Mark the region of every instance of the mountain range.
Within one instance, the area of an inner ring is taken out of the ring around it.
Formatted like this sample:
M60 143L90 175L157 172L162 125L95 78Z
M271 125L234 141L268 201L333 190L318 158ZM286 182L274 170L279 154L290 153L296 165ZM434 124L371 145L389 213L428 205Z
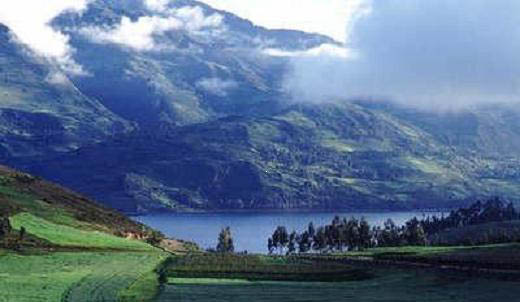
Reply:
M229 13L217 10L196 1L180 0L171 2L168 12L153 11L140 1L98 1L91 3L83 14L66 13L53 20L53 26L70 36L70 44L75 49L74 60L87 71L84 76L66 76L55 63L31 54L31 50L17 42L9 28L0 26L0 161L65 185L122 211L133 213L161 210L185 211L272 210L394 210L456 207L477 199L498 195L516 203L519 191L520 111L512 106L490 106L449 113L424 111L386 103L347 100L312 104L291 100L283 88L284 76L290 68L290 57L269 55L265 49L275 49L285 52L301 52L325 45L341 45L327 36L294 31L265 29ZM133 43L115 38L124 25L140 23L161 24L168 29L153 33L148 43Z

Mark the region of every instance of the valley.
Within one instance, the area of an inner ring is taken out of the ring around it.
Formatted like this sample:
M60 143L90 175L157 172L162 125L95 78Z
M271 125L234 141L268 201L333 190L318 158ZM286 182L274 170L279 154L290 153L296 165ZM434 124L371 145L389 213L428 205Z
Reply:
M40 2L32 0L0 1L0 302L89 302L244 301L469 302L520 301L520 122L517 36L517 5L506 1L434 2L412 0L380 1L348 0L323 2L308 0L284 7L281 1L230 1L233 13L211 7L212 0L88 0Z

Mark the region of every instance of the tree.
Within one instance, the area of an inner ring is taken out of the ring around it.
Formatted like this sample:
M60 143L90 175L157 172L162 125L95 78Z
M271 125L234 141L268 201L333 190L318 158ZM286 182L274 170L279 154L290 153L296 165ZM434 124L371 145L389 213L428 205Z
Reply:
M315 228L313 223L311 221L308 226L308 234L310 238L313 238L315 235Z
M424 230L421 225L420 221L416 218L412 219L406 223L404 234L407 244L412 245L425 245L427 241L426 236Z
M222 229L218 237L218 242L217 246L216 251L220 253L233 253L234 251L234 244L230 228L231 227L227 227Z
M322 253L327 246L327 238L326 234L325 229L324 227L319 227L315 234L314 238L313 239L313 249L318 251Z
M159 232L154 230L147 235L146 239L145 239L147 243L153 246L157 246L161 243L164 236Z
M268 238L268 243L267 247L268 247L269 254L272 254L275 248L275 246L273 242L273 239L272 238Z
M12 230L12 228L9 220L8 217L0 217L0 240L4 241L4 244Z
M347 221L346 224L345 235L346 239L346 243L350 251L354 250L360 246L359 231L359 221L355 218L353 217Z
M25 237L26 231L25 227L22 226L19 233L19 241L21 242L23 241Z
M371 230L369 224L364 217L363 217L359 223L359 248L364 249L369 248L371 244L372 236Z
M285 226L279 226L275 231L273 234L272 239L274 245L280 252L281 255L287 246L289 242L289 235Z
M396 225L392 219L388 219L384 224L384 228L381 232L378 238L378 245L383 246L399 246L401 241L400 238L399 229Z
M298 237L298 241L297 239L299 253L307 253L311 249L312 243L311 237L310 237L308 232L306 231L299 236Z
M290 235L289 238L288 246L288 250L287 254L290 255L295 253L296 251L296 243L298 235L294 230Z

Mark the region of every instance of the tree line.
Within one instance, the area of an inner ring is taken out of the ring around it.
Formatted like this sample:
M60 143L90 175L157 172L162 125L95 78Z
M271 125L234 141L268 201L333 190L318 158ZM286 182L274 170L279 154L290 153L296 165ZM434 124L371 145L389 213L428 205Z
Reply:
M335 217L330 224L316 228L311 221L306 230L300 233L293 230L290 234L285 226L277 227L267 242L267 248L270 254L287 254L316 252L323 253L362 250L374 247L421 246L433 244L428 238L433 235L449 229L460 228L471 225L518 220L520 220L520 215L511 203L506 203L496 198L484 202L479 201L466 208L462 208L451 212L446 216L433 216L420 219L416 217L409 220L403 225L399 226L391 219L386 220L382 226L371 226L364 218L358 219L354 217L348 218ZM515 241L520 240L520 238L508 236L508 240ZM489 244L494 242L491 237Z
M448 216L439 218L435 216L424 219L421 223L426 233L431 234L435 234L443 231L449 229L494 222L502 222L516 220L520 220L520 215L512 203L507 203L498 198L494 198L484 202L482 201L478 201L466 208L451 211Z
M330 224L316 228L311 221L306 230L301 233L294 232L288 233L286 226L278 226L273 234L268 240L267 247L270 254L276 253L285 254L316 252L323 253L362 250L369 248L380 246L417 245L426 245L426 236L418 219L413 219L407 222L405 226L399 227L390 219L385 222L383 228L379 227L372 227L365 218L358 219L354 217L350 218L341 218L337 215Z
M375 247L423 246L440 244L439 235L448 230L456 230L467 226L507 221L520 220L520 214L511 203L505 203L497 197L486 201L478 201L468 207L451 211L448 215L430 216L420 219L415 217L407 221L402 225L398 225L391 219L387 219L382 226L371 226L365 218L358 219L354 217L349 218L336 216L329 224L317 227L311 222L303 232L290 231L284 226L278 226L267 241L267 248L270 254L288 254L316 252L321 253L351 251L357 251ZM520 232L512 232L504 235L501 229L475 241L479 244L520 241ZM210 249L211 252L226 253L231 253L235 251L234 244L230 228L226 227L222 229L218 237L218 243L216 249ZM465 244L463 241L457 244Z

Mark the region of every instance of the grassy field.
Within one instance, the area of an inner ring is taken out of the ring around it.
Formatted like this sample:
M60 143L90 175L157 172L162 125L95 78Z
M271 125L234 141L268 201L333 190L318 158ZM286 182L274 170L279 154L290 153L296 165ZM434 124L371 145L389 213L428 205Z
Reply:
M122 215L104 207L77 194L26 174L20 173L0 166L0 214L8 217L14 230L0 242L0 302L89 302L106 301L123 302L150 301L159 291L159 278L158 269L169 254L149 245L143 240L129 239L125 238L146 238L152 230ZM182 247L180 243L170 239L169 244L176 247ZM26 231L25 236L20 236L22 226Z
M23 226L31 234L59 246L90 248L118 249L125 250L148 251L155 249L144 242L126 239L98 231L88 231L71 227L67 225L62 225L56 224L28 213L22 213L9 218L14 229L19 230Z
M377 270L375 278L360 281L336 283L282 282L254 282L243 280L194 279L171 279L169 284L156 301L161 302L172 301L211 302L246 301L251 302L296 301L300 302L321 301L384 302L444 302L448 301L461 302L477 302L518 301L520 290L517 282L508 282L484 279L469 279L455 275L440 274L429 272L424 272L397 270Z
M159 264L163 261L164 255L160 253L139 253L135 252L117 253L113 252L97 253L56 253L33 255L21 255L3 251L0 255L0 301L24 302L29 301L87 301L91 302L100 301L117 301L120 296L131 296L133 286L145 281ZM133 294L135 298L138 294L150 297L150 292L158 287L152 286L145 291Z
M167 275L172 278L203 278L232 279L280 281L320 281L335 282L351 280L358 280L370 278L370 275L363 269L358 269L340 262L328 261L323 262L315 259L311 260L301 259L293 257L281 257L228 255L212 254L194 254L183 257L173 257L167 266Z
M246 301L250 302L297 301L305 302L316 301L397 302L442 302L446 301L471 302L517 301L520 294L518 283L518 272L514 269L520 269L520 244L504 244L475 247L415 247L381 248L345 254L329 255L310 255L295 257L197 255L174 259L168 266L169 283L155 301L181 301L203 302ZM336 271L353 272L351 265L363 270L365 278L328 279L327 275ZM380 265L384 260L395 264L406 262L421 264L430 264L432 268L404 265ZM354 259L369 261L374 261L374 265L356 266L355 262L345 261ZM480 270L476 272L465 270L447 269L450 265L456 267L473 267ZM294 276L298 274L304 275L313 272L315 280L304 280ZM497 273L497 269L510 269L503 272ZM490 269L496 269L492 274Z

